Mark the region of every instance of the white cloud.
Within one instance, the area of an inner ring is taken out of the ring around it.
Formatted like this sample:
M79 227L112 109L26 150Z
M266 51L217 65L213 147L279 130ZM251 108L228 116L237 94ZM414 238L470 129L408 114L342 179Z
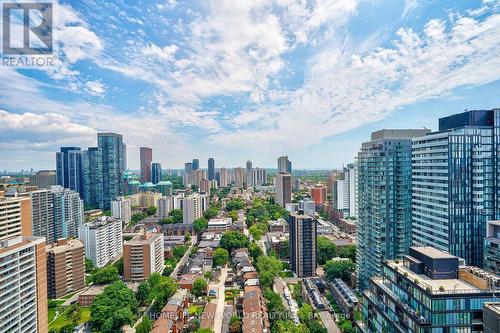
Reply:
M92 95L97 96L103 96L105 93L106 89L106 85L100 81L96 80L94 81L87 81L85 84L86 91Z

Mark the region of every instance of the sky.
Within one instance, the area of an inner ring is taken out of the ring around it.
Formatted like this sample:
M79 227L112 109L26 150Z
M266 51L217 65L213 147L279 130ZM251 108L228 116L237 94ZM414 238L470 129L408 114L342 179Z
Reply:
M246 160L252 160L254 166L275 167L277 156L288 155L295 168L333 168L352 162L362 142L367 141L372 131L384 128L437 128L438 118L470 109L489 109L500 106L500 0L329 0L293 1L289 0L137 1L99 1L81 0L54 3L54 39L58 47L56 65L46 70L17 69L0 65L0 170L55 169L55 151L64 146L95 147L97 131L121 133L127 146L128 167L139 168L139 146L153 147L153 160L162 164L162 168L180 168L188 161L199 157L201 168L206 167L208 157L214 157L217 166L244 166Z

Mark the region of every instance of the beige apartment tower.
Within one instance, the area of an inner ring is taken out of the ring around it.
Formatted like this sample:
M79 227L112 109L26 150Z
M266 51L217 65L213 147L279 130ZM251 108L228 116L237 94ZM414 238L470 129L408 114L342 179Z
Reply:
M47 273L48 295L51 298L60 298L71 292L74 292L85 288L85 272L84 247L81 241L74 239L69 240L63 239L59 239L55 245L47 246L46 250L47 266Z
M148 278L153 272L161 273L163 269L164 265L163 235L146 233L135 237L131 240L124 242L123 247L124 276L124 280L131 281L142 281Z

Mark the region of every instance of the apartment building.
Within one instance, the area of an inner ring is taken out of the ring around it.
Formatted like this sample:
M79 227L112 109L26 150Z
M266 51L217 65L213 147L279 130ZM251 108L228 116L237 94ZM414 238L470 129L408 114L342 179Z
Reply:
M164 253L163 234L153 234L147 233L135 237L128 241L124 242L123 247L124 275L124 279L130 281L142 281L148 278L153 273L162 273L164 266Z
M47 276L48 294L49 298L60 298L65 296L66 294L80 290L85 287L85 264L84 247L81 241L74 239L58 239L56 244L46 246L47 268Z
M125 225L131 222L131 209L132 205L131 204L131 200L124 197L118 197L117 199L112 201L111 205L111 209L112 215L113 217L121 219L124 224Z
M183 203L183 224L192 224L194 221L203 216L203 213L208 207L209 196L205 193L194 193L184 198Z
M5 197L3 191L0 191L0 240L9 237L27 235L32 235L31 224L31 201L29 197Z
M90 259L94 263L95 267L99 268L104 266L122 251L123 240L122 227L122 220L113 217L101 216L95 221L83 224L79 228L79 238L84 245L86 258Z

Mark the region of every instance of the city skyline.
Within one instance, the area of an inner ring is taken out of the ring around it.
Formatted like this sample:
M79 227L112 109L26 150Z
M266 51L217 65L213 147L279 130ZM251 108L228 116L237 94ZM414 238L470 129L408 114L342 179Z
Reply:
M498 56L500 47L498 5L495 1L443 1L438 5L422 1L409 0L395 4L384 1L316 1L309 6L243 2L194 5L171 2L159 6L146 0L140 12L135 6L98 3L65 2L54 9L59 11L56 37L61 42L60 63L51 71L0 69L0 77L9 84L0 91L0 169L53 169L53 152L64 146L92 147L96 132L115 132L123 135L128 145L129 167L139 169L139 146L151 147L155 152L155 159L164 169L179 168L194 157L199 158L203 167L210 156L225 166L243 165L247 159L262 167L275 166L275 156L288 155L294 162L294 168L333 168L351 162L359 146L373 131L384 128L425 127L436 130L436 119L468 109L491 109L499 106L500 70ZM121 13L108 22L111 12ZM234 26L236 30L228 32L225 26ZM158 31L157 26L166 26L165 31Z

